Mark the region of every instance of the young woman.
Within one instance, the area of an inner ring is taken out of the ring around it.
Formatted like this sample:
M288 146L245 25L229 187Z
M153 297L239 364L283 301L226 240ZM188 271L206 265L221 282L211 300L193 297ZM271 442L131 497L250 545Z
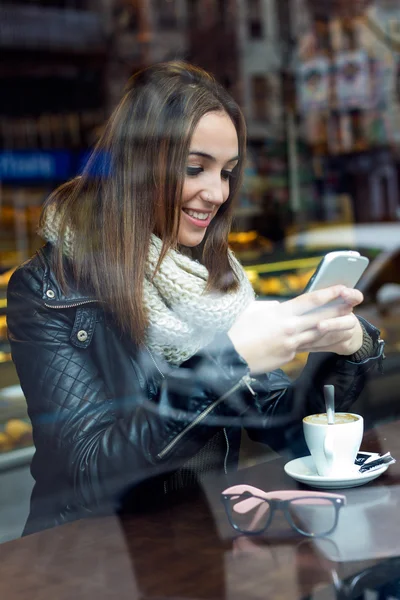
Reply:
M325 382L335 383L338 409L347 410L360 392L366 372L374 368L383 352L377 329L355 317L352 309L362 301L362 293L339 286L304 295L286 303L255 301L250 284L228 246L228 234L245 162L246 136L242 113L231 97L205 71L183 63L167 63L146 68L132 78L126 94L109 121L84 174L56 190L44 208L40 228L47 245L13 274L8 291L8 325L13 357L28 404L36 449L31 468L35 483L26 533L112 508L120 509L123 502L147 502L189 487L207 471L236 468L241 427L246 427L253 438L279 450L295 444L304 414L323 410L322 386ZM278 368L292 359L297 351L312 352L302 376L293 385ZM339 297L342 303L328 304Z

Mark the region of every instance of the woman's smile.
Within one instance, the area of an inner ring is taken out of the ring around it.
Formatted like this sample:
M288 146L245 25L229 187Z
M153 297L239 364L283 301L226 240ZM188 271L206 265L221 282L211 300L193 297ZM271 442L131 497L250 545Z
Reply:
M183 208L182 211L185 218L196 227L204 228L208 227L213 217L213 213L209 211L205 212L200 210L196 210L187 208Z

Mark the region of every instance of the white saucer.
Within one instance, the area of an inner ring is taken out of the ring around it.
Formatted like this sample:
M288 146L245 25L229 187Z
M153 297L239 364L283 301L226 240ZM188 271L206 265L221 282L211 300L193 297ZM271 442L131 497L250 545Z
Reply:
M372 471L363 473L355 472L338 478L322 476L318 475L311 456L300 457L285 464L284 469L289 476L298 481L312 487L330 489L345 488L349 488L363 485L375 479L387 470L389 465L384 465L379 469Z

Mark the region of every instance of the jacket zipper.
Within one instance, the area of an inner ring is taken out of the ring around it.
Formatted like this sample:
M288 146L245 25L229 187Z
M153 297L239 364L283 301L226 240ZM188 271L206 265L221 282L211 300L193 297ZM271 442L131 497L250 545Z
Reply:
M44 303L45 306L52 309L59 309L72 308L87 304L93 303L97 303L99 301L95 299L90 299L92 300L88 300L80 302L76 302L72 304L59 306L47 304L48 303Z
M160 369L157 364L155 359L154 359L153 355L147 346L145 346L145 347L151 358L158 372L159 372L163 379L165 379L165 376Z
M226 442L227 449L226 452L224 460L224 473L227 474L227 462L230 449L228 436L226 430L226 428L223 429L223 430Z
M249 385L247 379L250 376L246 375L236 384L229 390L218 399L209 406L201 413L188 425L170 442L167 445L157 456L158 459L162 459L166 454L168 454L175 445L192 429L198 425L215 407L226 399L237 390L244 385Z

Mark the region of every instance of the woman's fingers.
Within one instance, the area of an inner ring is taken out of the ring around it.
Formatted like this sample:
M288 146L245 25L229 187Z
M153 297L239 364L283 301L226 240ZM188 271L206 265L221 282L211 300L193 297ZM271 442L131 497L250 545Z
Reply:
M321 333L318 329L314 328L315 329L310 329L297 334L297 335L292 337L290 341L293 350L297 352L310 351L310 348L315 348L319 340L323 337ZM288 346L286 349L289 350Z
M317 329L318 333L311 341L308 340L300 345L298 349L299 352L308 352L317 351L321 352L342 350L339 352L348 355L347 348L357 334L359 327L359 323L354 314L321 323ZM361 338L360 343L363 342Z
M324 334L330 332L350 330L355 327L356 317L352 312L351 314L336 318L331 319L327 319L320 321L317 327L320 332Z
M352 312L354 307L364 300L361 291L339 286L333 286L324 290L319 290L315 292L309 293L281 304L281 308L284 314L288 312L293 315L287 319L287 327L284 328L287 335L292 335L315 328L320 331L320 335L326 332L335 330L339 331L345 329L353 323L355 318ZM305 313L298 312L306 309ZM312 310L306 310L312 306Z
M293 299L283 303L285 310L294 316L298 316L306 314L326 306L327 304L336 300L341 300L347 289L341 285L333 286L325 289L303 294Z
M328 322L330 324L334 323L338 320L346 316L352 316L352 307L339 300L338 303L328 305L320 308L299 318L307 328L319 327L320 324Z
M355 307L363 301L363 295L359 290L351 289L341 285L337 285L325 289L303 294L293 299L283 303L286 311L293 316L298 316L320 311L325 308L340 311L342 305L349 307Z
M358 290L349 288L344 288L340 294L342 299L350 306L354 307L362 303L364 298L362 292Z
M345 316L351 316L352 312L352 308L344 303L339 304L341 305L320 308L319 310L304 315L292 317L287 319L284 329L286 335L295 335L307 330L318 329L321 323L326 323L327 330L329 330L337 320Z

